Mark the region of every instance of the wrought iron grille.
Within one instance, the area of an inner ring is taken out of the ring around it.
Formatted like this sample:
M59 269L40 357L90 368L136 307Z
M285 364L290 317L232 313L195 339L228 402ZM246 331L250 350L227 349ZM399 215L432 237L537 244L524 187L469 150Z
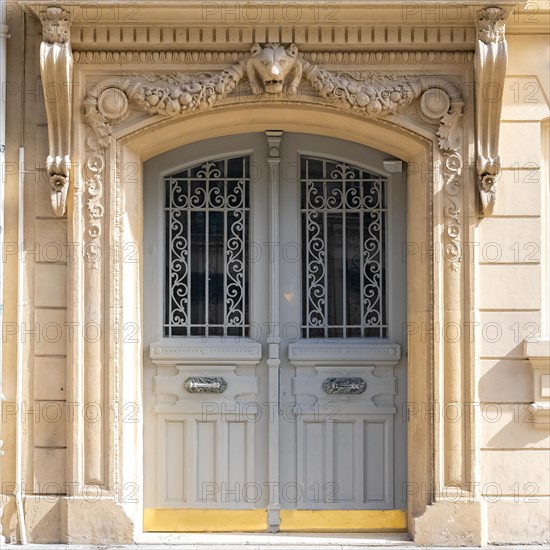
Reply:
M240 156L211 161L185 169L175 174L165 177L165 268L164 335L168 337L200 335L231 336L247 336L249 331L248 269L250 156Z
M306 338L387 337L386 277L385 240L387 207L386 202L386 179L346 163L308 156L300 156L302 238L302 273L304 290L302 300L302 336Z

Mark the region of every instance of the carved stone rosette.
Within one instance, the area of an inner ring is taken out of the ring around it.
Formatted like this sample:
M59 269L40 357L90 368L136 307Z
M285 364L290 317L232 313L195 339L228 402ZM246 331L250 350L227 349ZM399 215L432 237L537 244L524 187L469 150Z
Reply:
M50 179L52 208L57 217L61 217L65 213L70 171L70 148L72 121L72 84L73 62L69 39L70 35L70 25L68 12L59 6L49 6L42 13L41 18L43 33L43 39L40 50L41 79L43 88L48 126L49 152L46 163L46 168Z
M476 23L477 33L475 59L477 158L476 165L480 195L484 213L488 215L492 213L496 198L496 182L501 170L498 148L503 89L507 62L507 45L505 37L505 25L508 12L500 7L488 7L479 11Z

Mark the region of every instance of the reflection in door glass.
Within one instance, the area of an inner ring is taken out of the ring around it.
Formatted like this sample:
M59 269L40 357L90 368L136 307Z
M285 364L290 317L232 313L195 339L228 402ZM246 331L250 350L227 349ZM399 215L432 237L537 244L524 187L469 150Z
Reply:
M386 179L344 162L306 156L301 156L300 164L301 178L302 258L302 337L308 338L372 337L379 338L387 337L385 249L386 199Z

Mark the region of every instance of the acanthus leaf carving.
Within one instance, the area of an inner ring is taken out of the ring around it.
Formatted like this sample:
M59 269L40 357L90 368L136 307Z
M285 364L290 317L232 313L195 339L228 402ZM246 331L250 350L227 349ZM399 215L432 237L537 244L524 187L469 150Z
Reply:
M449 111L442 115L441 119L441 123L436 133L438 137L439 146L442 151L456 151L461 147L462 141L462 127L461 123L463 114L462 109L463 105L461 101L453 104L452 103Z
M487 216L492 214L496 198L496 182L501 170L500 158L498 152L500 121L502 106L502 94L507 62L507 45L505 37L505 25L508 11L497 6L490 6L479 11L476 23L477 29L476 52L475 50L476 108L477 158L476 165L478 180L478 184L483 211Z
M70 41L70 20L69 13L60 6L52 5L45 8L41 15L41 19L43 36L43 41L51 44L58 43L65 43Z

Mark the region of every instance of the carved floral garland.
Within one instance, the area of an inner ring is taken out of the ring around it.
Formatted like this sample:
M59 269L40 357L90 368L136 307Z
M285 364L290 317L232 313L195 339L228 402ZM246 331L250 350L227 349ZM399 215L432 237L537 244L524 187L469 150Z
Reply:
M84 102L87 126L86 157L84 173L87 196L88 222L87 233L92 242L97 242L101 234L101 220L104 210L101 203L103 174L105 169L105 151L110 142L112 127L128 118L131 105L154 116L174 117L212 108L229 97L246 75L253 95L262 97L267 94L277 97L285 90L285 99L291 101L297 97L298 86L304 79L315 93L328 103L366 117L379 118L401 113L404 107L419 99L419 109L427 122L440 124L436 134L444 159L443 174L447 199L445 209L447 242L445 246L446 256L453 269L457 269L461 258L460 240L461 236L459 193L462 164L460 153L462 141L462 102L458 90L444 81L428 77L424 78L407 75L382 75L348 72L335 73L321 68L299 55L296 45L269 44L254 44L249 56L238 61L228 68L216 74L184 75L141 75L129 77L121 83L105 82L89 92ZM95 266L94 247L90 246L91 261ZM309 100L305 91L301 101Z

